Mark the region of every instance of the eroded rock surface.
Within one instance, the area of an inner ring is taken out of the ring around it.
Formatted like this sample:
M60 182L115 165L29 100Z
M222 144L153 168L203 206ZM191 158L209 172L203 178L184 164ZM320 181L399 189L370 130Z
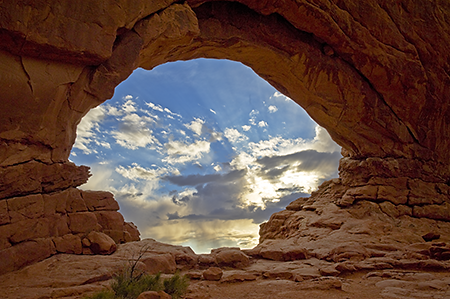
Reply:
M200 256L194 254L190 248L159 243L151 239L119 245L117 251L110 255L98 256L59 254L15 272L2 275L0 282L2 297L6 299L57 298L81 298L109 286L112 281L113 275L136 263L136 271L144 271L152 274L155 266L145 261L156 260L164 256L174 262L158 269L164 273L174 273L173 267L192 278L185 298L196 299L219 298L297 298L301 296L314 298L447 298L450 290L449 262L427 258L418 258L419 252L424 251L424 241L417 243L410 247L410 256L407 260L399 255L392 255L388 258L366 258L354 255L355 252L361 252L361 248L350 244L346 248L341 247L338 261L308 257L300 260L278 261L265 258L258 258L254 253L240 251L241 255L246 255L249 262L246 267L218 266L200 264ZM389 248L380 245L376 250L394 252L400 248ZM238 251L237 249L220 248L219 252ZM217 257L217 251L203 256ZM165 278L172 274L162 274ZM191 262L185 263L188 258Z
M113 197L105 193L94 194L76 189L89 178L88 168L70 163L68 157L76 136L76 126L88 111L111 97L115 87L139 67L150 69L164 62L202 57L231 59L241 61L303 107L343 148L339 179L327 183L309 199L298 199L261 228L261 244L251 252L252 256L284 261L315 258L337 262L348 257L361 261L374 258L420 257L427 261L447 260L447 240L450 217L449 181L450 135L448 99L450 92L450 34L450 2L446 1L324 1L297 0L275 1L242 0L229 1L189 0L183 4L170 0L148 1L70 1L48 0L44 1L0 1L0 84L2 91L0 108L0 274L11 271L61 252L79 253L108 252L92 244L110 244L109 237L116 243L139 239L139 234L133 225L124 223ZM246 260L240 253L226 251L198 258L207 266L234 257L241 267L247 267ZM188 254L175 258L176 265L182 260L186 267L198 262ZM364 263L341 266L347 269L364 267ZM421 252L408 249L423 241ZM174 264L165 257L159 256L160 263ZM414 266L427 268L430 264L413 262ZM426 243L425 239L437 241L436 245ZM379 263L392 265L390 260Z

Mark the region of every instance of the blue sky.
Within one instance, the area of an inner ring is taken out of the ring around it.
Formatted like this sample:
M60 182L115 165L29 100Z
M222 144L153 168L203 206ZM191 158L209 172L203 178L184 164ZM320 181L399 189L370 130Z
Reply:
M77 164L90 166L93 175L83 189L110 191L114 193L125 219L137 224L143 238L150 237L162 242L190 246L198 253L209 252L211 248L230 246L250 248L257 244L259 224L297 198L307 196L323 181L337 176L337 169L341 149L333 142L326 131L315 124L301 107L277 91L247 67L239 63L225 60L198 59L193 61L168 63L149 71L138 69L125 81L117 87L113 98L88 113L78 126L77 137L70 159Z

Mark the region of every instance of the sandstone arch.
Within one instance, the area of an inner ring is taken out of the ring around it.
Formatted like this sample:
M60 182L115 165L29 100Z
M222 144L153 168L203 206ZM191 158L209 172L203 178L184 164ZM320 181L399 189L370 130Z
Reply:
M119 241L124 241L124 225L108 195L91 196L74 189L88 179L88 168L74 166L67 159L75 138L76 125L87 111L111 97L115 87L139 66L149 69L168 61L205 57L238 60L253 68L258 74L301 105L344 149L345 158L341 161L340 180L333 185L337 192L330 200L341 206L350 206L357 200L382 201L394 204L396 213L442 220L450 220L448 149L450 132L447 101L450 90L449 26L450 4L445 1L425 2L372 0L361 3L348 0L332 2L324 1L213 1L191 0L181 4L172 0L150 1L87 1L67 2L49 0L44 2L26 1L1 3L0 30L0 73L3 93L0 105L0 211L0 251L3 256L19 255L22 261L3 268L9 271L44 256L23 257L17 248L38 245L46 248L47 255L54 252L54 238L84 233L70 227L70 213L92 220L92 226L85 230L102 229ZM72 205L46 213L52 199L62 197L71 202L77 202L82 206ZM14 237L19 225L23 220L35 228L31 234ZM55 222L63 223L60 232L50 231ZM85 206L94 196L97 203ZM112 212L102 214L101 209Z

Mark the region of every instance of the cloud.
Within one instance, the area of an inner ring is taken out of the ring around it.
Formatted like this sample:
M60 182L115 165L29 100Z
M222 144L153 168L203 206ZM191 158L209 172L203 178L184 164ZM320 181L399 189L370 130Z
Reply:
M209 253L213 248L228 247L254 248L258 243L258 238L259 225L254 223L249 219L225 220L213 219L199 220L193 221L186 219L174 219L161 222L158 226L152 226L141 232L145 236L150 236L162 242L178 245L190 246L196 253Z
M214 113L212 114L217 114L216 111L215 111L212 109L210 109L210 112Z
M120 131L115 131L111 132L112 136L116 139L117 144L125 148L135 150L141 147L147 147L145 148L155 149L156 147L161 145L157 138L153 136L153 131L147 128L143 127L135 127L124 125L120 129Z
M256 117L259 113L259 111L253 109L249 114L250 117L249 122L250 124L255 125L256 125Z
M132 165L127 167L120 166L116 167L115 171L120 174L124 177L134 181L143 180L153 180L157 179L163 175L168 174L169 170L165 168L160 167L153 169L149 168L145 168L141 166L136 163L132 163Z
M155 105L155 104L150 102L146 102L145 104L152 109L160 112L164 112L164 109L159 105Z
M276 113L274 112L278 111L278 109L275 105L271 105L268 107L269 113Z
M129 100L121 106L124 112L124 116L117 120L120 122L118 123L119 129L111 132L111 134L115 139L117 144L125 148L133 150L140 148L144 148L155 149L161 146L161 144L157 138L153 135L153 131L149 128L156 124L155 118L135 113L137 110L135 103Z
M191 123L187 124L184 124L184 126L192 131L197 135L199 136L202 134L203 128L205 121L199 118L194 118L194 119Z
M291 99L283 94L277 91L270 97L273 98L280 98L285 100L286 101L290 101Z
M260 176L266 179L274 180L278 179L289 170L293 170L296 172L317 172L325 174L331 174L335 173L338 166L338 162L341 157L340 153L336 152L330 153L317 152L316 150L307 150L287 155L274 156L268 157L263 157L256 160L257 164L261 165Z
M240 133L237 129L231 128L226 128L224 134L227 139L232 143L242 142L243 141L248 140L248 137Z
M244 131L249 131L251 128L251 126L247 125L243 125L242 128Z
M184 163L201 159L204 155L210 152L210 141L198 140L190 144L182 141L176 141L172 140L172 141L167 142L164 146L167 155L162 161L170 164L174 164L179 163L184 164Z
M246 170L235 170L225 174L214 174L200 175L174 176L167 176L163 178L175 185L182 186L198 186L203 185L209 183L216 182L220 181L221 184L226 184L233 181L242 179L245 176Z
M267 127L268 126L267 122L263 121L259 121L261 122L258 122L258 126L261 127Z
M126 96L125 99L129 99L122 105L122 110L129 113L137 111L135 103L132 101L132 97L130 96Z
M90 110L82 119L77 128L77 137L75 143L73 147L81 150L86 155L97 152L94 147L89 145L93 142L98 145L109 148L110 144L104 141L102 142L98 141L97 134L99 131L99 123L105 118L106 114L106 110L103 106L99 106Z

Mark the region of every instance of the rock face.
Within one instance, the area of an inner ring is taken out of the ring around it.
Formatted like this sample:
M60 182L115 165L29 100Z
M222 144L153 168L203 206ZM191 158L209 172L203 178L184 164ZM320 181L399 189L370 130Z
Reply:
M241 61L304 108L344 148L339 180L327 184L307 202L296 201L262 227L261 241L277 238L299 239L304 224L309 232L304 234L317 241L315 230L332 232L348 226L342 214L357 219L367 215L380 215L385 223L407 223L413 217L439 230L431 232L442 236L450 219L449 183L450 133L449 117L450 69L449 2L369 0L316 1L304 0L268 1L246 0L231 1L189 0L183 4L170 0L146 1L72 1L49 0L45 1L2 1L0 8L0 83L2 91L0 107L0 250L1 272L7 272L47 257L56 252L93 253L88 236L92 231L106 234L117 243L139 239L135 227L124 223L111 196L105 193L92 194L75 188L88 180L88 168L69 163L68 157L76 136L76 126L88 111L112 96L115 87L138 67L150 69L164 62L202 57L221 58ZM301 250L295 253L280 252L277 259L289 260L312 253Z
M109 286L113 275L134 265L137 272L143 271L152 272L154 269L152 264L145 261L160 259L161 255L172 259L173 263L161 267L160 271L172 274L173 266L191 279L187 294L182 297L192 299L221 298L299 298L299 294L309 298L446 298L450 289L450 261L444 260L411 258L414 254L418 255L427 250L419 242L409 247L410 258L406 259L400 255L401 249L373 244L371 251L361 251L361 247L348 244L333 251L337 261L309 257L299 260L277 261L259 257L253 252L243 252L235 248L220 248L202 257L194 254L190 248L159 243L151 239L147 239L137 242L131 242L117 245L117 250L111 255L95 256L64 254L56 255L20 270L2 275L0 286L3 299L66 298L81 298ZM236 256L246 256L249 262L244 266L228 264L223 266L203 265L202 258L219 259L220 252L232 253ZM138 298L171 298L160 292L146 292ZM378 257L371 257L361 261L361 254L370 256L378 250ZM441 244L430 244L429 248L444 249ZM293 247L286 243L284 249L285 253L292 251ZM381 257L382 251L389 252L389 256ZM273 246L271 250L274 254L277 249ZM165 278L171 275L162 274ZM188 258L191 262L186 264Z
M13 197L0 201L1 212L0 239L0 274L15 270L34 262L44 259L56 253L91 254L109 254L115 251L117 243L139 240L137 229L131 234L127 231L128 227L121 214L116 211L120 208L110 192L83 191L73 188L64 190L45 194L39 193L25 196Z

